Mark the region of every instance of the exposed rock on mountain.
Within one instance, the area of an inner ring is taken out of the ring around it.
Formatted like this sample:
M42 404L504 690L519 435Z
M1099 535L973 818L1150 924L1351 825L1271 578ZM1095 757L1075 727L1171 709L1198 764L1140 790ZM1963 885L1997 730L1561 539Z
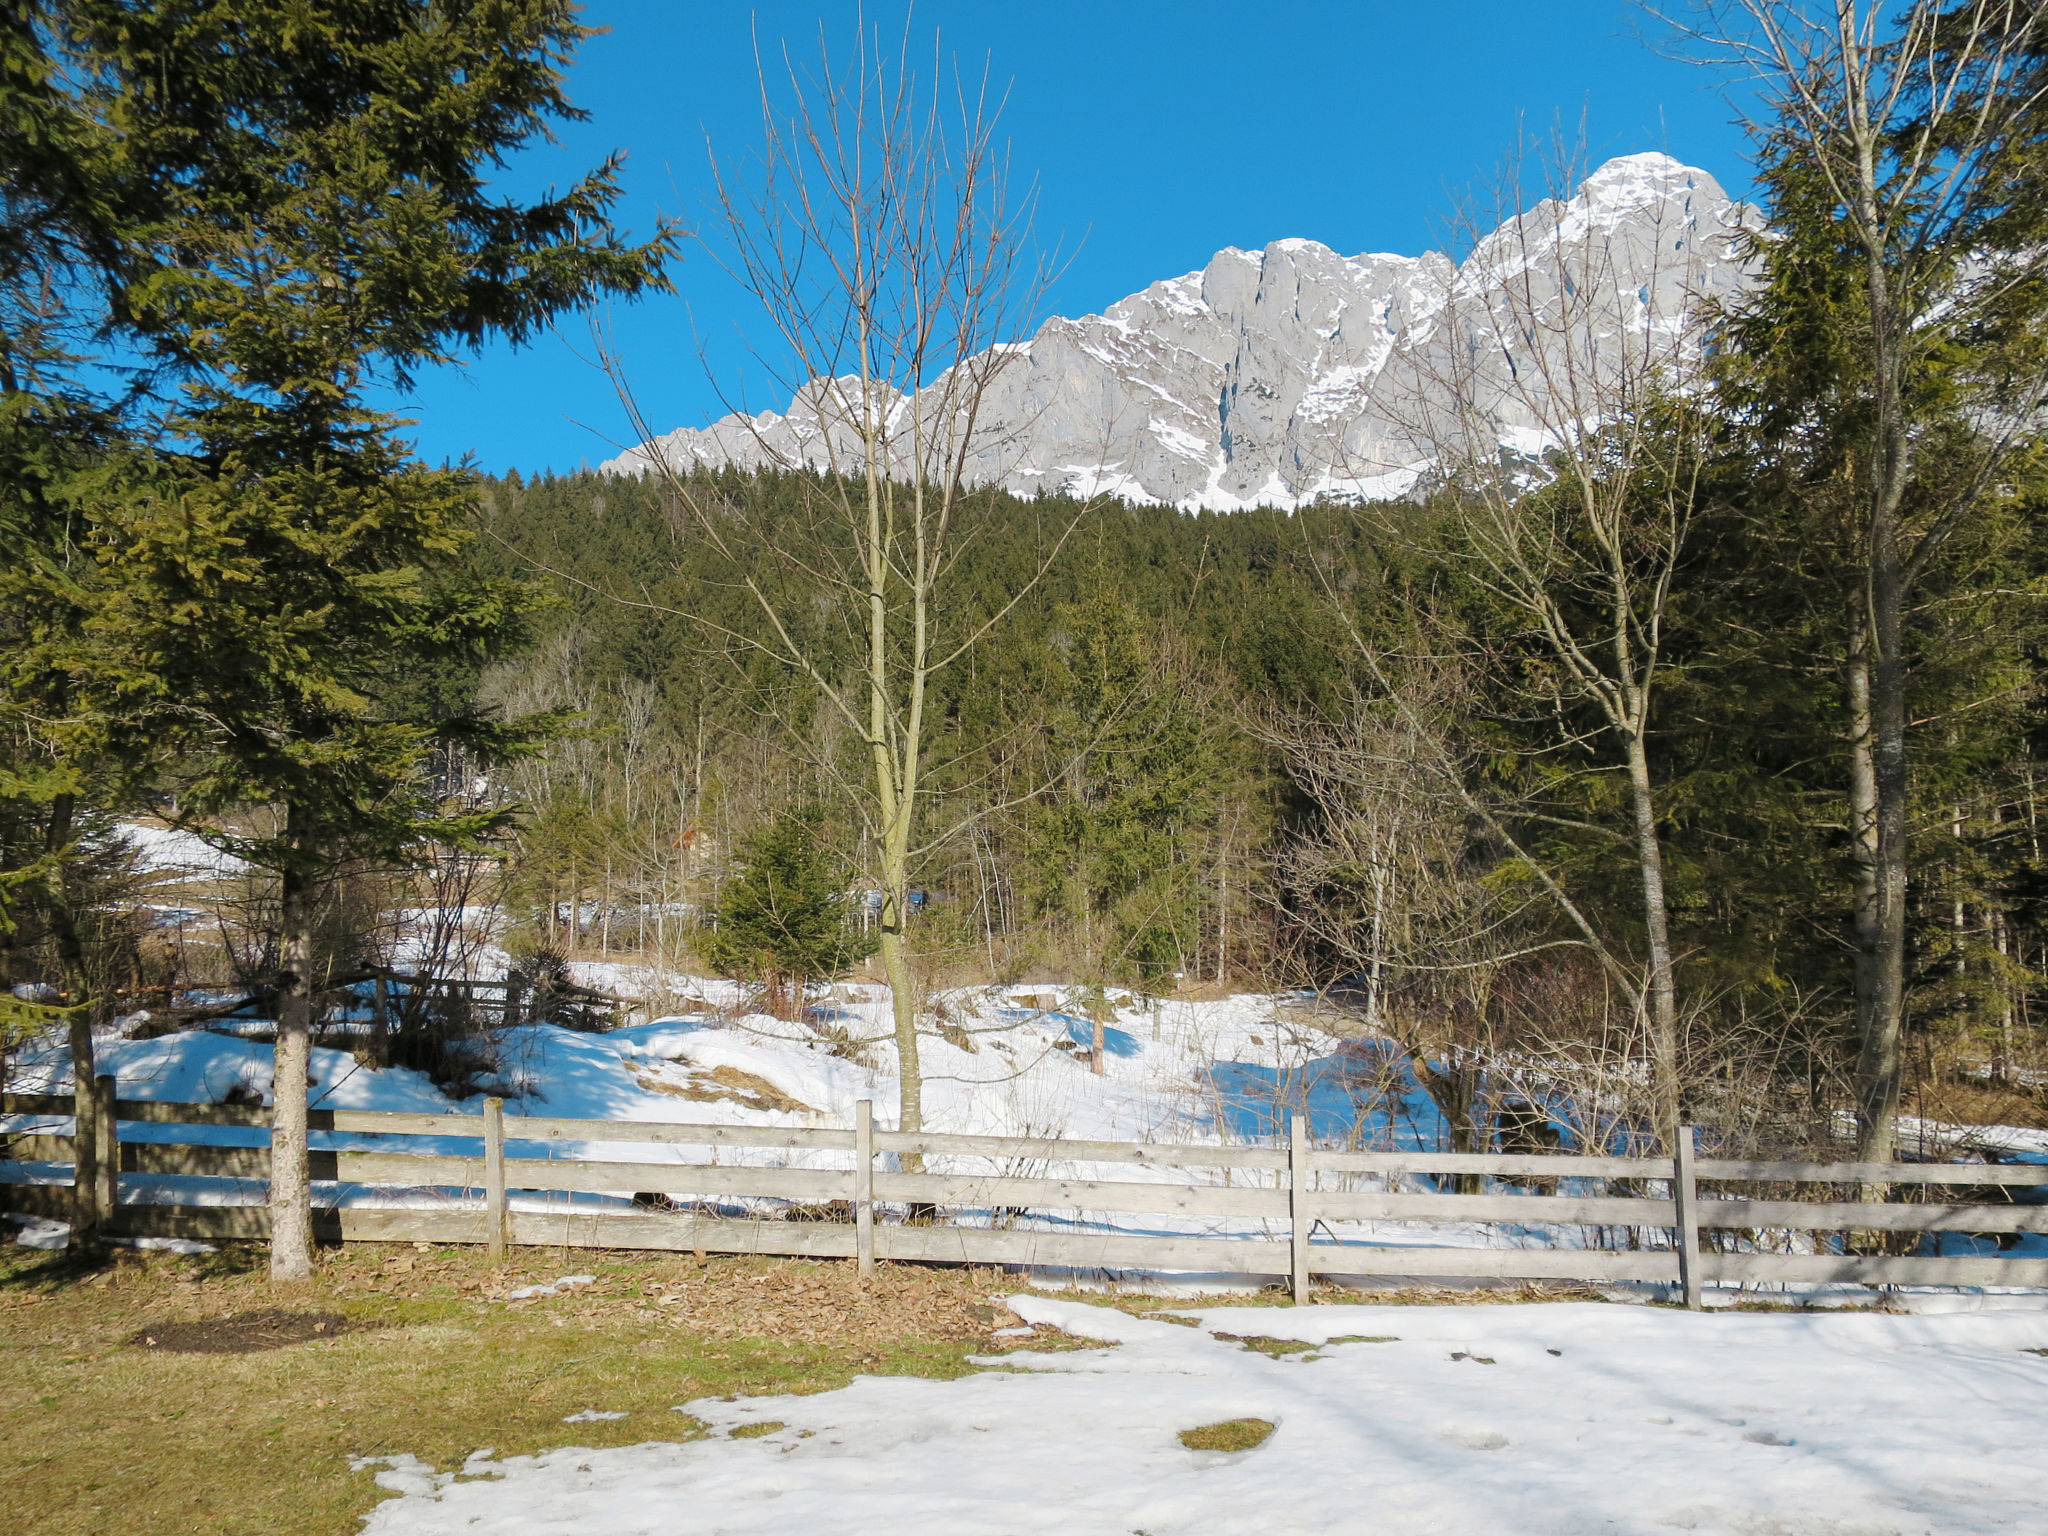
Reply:
M1635 154L1603 164L1566 200L1545 201L1482 237L1460 264L1443 254L1343 256L1311 239L1279 239L1258 252L1223 249L1202 270L1155 284L1096 315L1048 320L1028 343L1000 350L968 455L969 477L1017 491L1098 493L1215 511L1400 495L1431 462L1448 414L1520 451L1539 445L1558 420L1557 381L1640 344L1681 337L1687 305L1721 298L1745 281L1739 232L1756 226L1757 211L1731 200L1711 176L1662 154ZM782 414L727 418L703 430L679 429L606 463L607 473L644 473L657 451L675 466L848 463L848 381L813 381Z

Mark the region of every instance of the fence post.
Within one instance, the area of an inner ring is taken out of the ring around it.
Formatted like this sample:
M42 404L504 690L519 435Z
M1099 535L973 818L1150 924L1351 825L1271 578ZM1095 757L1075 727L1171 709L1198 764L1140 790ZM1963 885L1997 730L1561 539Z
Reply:
M858 1274L864 1277L871 1276L875 1269L873 1230L873 1101L863 1099L856 1103L855 1148L853 1198Z
M121 1157L116 1114L116 1076L102 1073L94 1081L94 1101L98 1154L94 1169L94 1207L101 1224L110 1223L118 1203Z
M507 1220L506 1177L504 1154L503 1099L497 1097L486 1097L483 1108L485 1161L484 1175L487 1254L492 1262L502 1261L506 1253Z
M1298 1304L1306 1304L1310 1298L1309 1241L1313 1221L1308 1183L1308 1139L1306 1117L1295 1114L1291 1120L1289 1143L1289 1174L1291 1241L1291 1284L1293 1299Z
M1686 1308L1693 1311L1701 1308L1701 1284L1695 1160L1695 1126L1683 1125L1678 1128L1674 1149L1673 1192L1677 1227L1675 1235L1679 1261L1680 1280Z

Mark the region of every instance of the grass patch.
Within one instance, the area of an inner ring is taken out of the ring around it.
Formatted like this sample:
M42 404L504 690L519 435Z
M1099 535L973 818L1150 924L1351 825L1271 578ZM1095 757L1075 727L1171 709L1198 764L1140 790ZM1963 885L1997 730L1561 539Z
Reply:
M1243 1452L1255 1449L1269 1438L1275 1427L1270 1421L1256 1418L1239 1418L1220 1422L1180 1432L1178 1438L1186 1448L1196 1451Z
M1226 1332L1216 1332L1212 1336L1218 1339L1237 1343L1246 1350L1262 1353L1277 1359L1300 1355L1309 1356L1313 1351L1349 1343L1381 1343L1398 1341L1398 1336L1367 1336L1359 1335L1333 1337L1318 1345L1299 1340L1260 1335L1239 1335Z
M887 1266L864 1288L847 1262L522 1250L494 1269L478 1249L364 1244L324 1253L314 1282L276 1290L262 1278L262 1249L236 1245L199 1258L125 1251L91 1262L0 1245L0 1477L11 1536L131 1536L192 1529L228 1536L353 1536L382 1494L348 1459L410 1452L446 1470L486 1445L503 1457L573 1444L598 1448L660 1438L700 1437L704 1426L670 1410L694 1398L830 1391L862 1373L958 1378L988 1345L989 1323L967 1311L1015 1288L997 1272ZM494 1296L573 1271L597 1276L591 1287L510 1306ZM278 1314L344 1319L297 1342L273 1342ZM191 1337L268 1347L191 1354L162 1346L168 1328ZM582 1409L628 1413L625 1419L562 1423ZM274 1314L252 1339L248 1318Z
M1226 1332L1215 1332L1212 1337L1239 1344L1245 1351L1258 1352L1277 1359L1292 1355L1308 1353L1319 1346L1304 1341L1259 1335L1239 1335Z
M749 1439L767 1436L787 1427L785 1422L772 1420L735 1427L731 1430L728 1437L734 1439Z

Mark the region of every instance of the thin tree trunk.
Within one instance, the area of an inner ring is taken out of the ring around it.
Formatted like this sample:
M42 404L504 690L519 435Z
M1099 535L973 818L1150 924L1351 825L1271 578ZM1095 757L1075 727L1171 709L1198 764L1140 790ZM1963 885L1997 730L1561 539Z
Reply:
M49 879L48 917L62 972L67 1005L67 1036L74 1077L73 1198L73 1242L81 1246L96 1240L101 1215L96 1198L101 1150L98 1137L99 1117L94 1096L96 1073L94 1025L102 1008L93 990L70 890L61 861ZM76 796L66 793L53 798L45 839L46 852L54 857L71 843L76 807Z
M1845 676L1849 728L1847 736L1850 803L1850 843L1853 889L1852 928L1853 989L1858 1041L1870 1040L1877 1008L1876 959L1879 946L1880 913L1877 836L1877 787L1874 761L1867 626L1859 623L1854 631Z
M1907 942L1908 780L1902 590L1889 518L1882 507L1873 520L1870 596L1874 656L1870 674L1870 765L1874 794L1874 921L1871 934L1869 998L1862 1013L1857 1071L1858 1157L1860 1161L1891 1161L1901 1092L1901 1047L1905 1010Z
M1677 1001L1661 843L1656 823L1654 792L1641 729L1630 734L1627 750L1646 938L1649 952L1649 1018L1659 1136L1667 1149L1675 1145L1680 1115Z
M273 1282L297 1282L312 1277L312 1242L308 1145L308 1080L312 994L314 894L311 878L301 866L283 871L281 911L281 969L278 981L278 1015L274 1055L270 1198L271 1236L270 1277ZM295 807L288 814L287 840L296 863L307 852Z

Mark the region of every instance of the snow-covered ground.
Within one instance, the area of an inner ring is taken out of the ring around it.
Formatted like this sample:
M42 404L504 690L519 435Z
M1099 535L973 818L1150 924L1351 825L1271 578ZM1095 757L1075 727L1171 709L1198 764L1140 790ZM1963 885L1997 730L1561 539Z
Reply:
M2039 1427L2048 1415L2048 1313L1937 1316L1701 1314L1597 1305L1212 1309L1191 1329L1062 1300L1023 1295L1010 1303L1026 1319L1117 1344L1113 1349L1003 1356L1008 1367L950 1382L869 1376L830 1394L678 1403L714 1431L698 1443L663 1443L668 1426L650 1419L647 1442L621 1449L568 1448L499 1460L480 1450L458 1469L384 1462L376 1481L396 1493L369 1517L364 1536L696 1536L700 1533L887 1533L902 1536L1059 1532L1064 1536L1336 1536L1567 1536L1684 1531L1745 1536L1963 1536L2048 1531L2048 1494L2040 1479ZM1233 1453L1184 1449L1177 1432L1241 1417L1278 1426L1258 1449ZM1317 1347L1283 1359L1245 1349L1211 1332L1299 1340ZM729 1439L732 1429L775 1422L785 1426L758 1438Z

